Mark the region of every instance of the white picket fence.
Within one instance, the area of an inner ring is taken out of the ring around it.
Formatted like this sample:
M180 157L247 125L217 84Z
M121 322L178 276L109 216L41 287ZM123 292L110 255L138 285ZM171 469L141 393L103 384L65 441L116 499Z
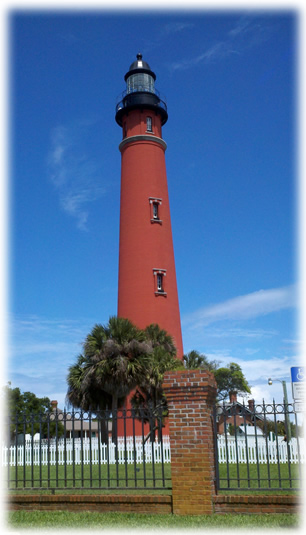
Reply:
M133 437L127 437L126 439L119 437L117 442L118 446L116 452L116 446L110 439L108 445L99 443L97 438L87 439L76 439L58 440L57 444L51 441L49 445L45 443L37 441L27 441L25 445L21 445L8 447L2 446L2 466L15 466L32 465L36 466L49 464L52 465L93 464L115 464L117 461L120 465L125 463L129 464L152 463L153 458L155 463L167 463L171 463L170 444L169 437L164 436L162 445L156 441L152 443L148 441L143 445L141 437L135 437L135 448Z
M49 445L38 441L28 441L23 445L7 447L2 445L2 466L14 466L51 465L91 464L116 464L151 463L153 458L155 463L171 463L171 452L169 436L164 436L162 445L157 441L152 443L148 441L143 445L140 437L135 437L135 445L133 437L118 438L118 447L109 440L109 445L99 443L97 439L74 439L60 440L56 443L51 441ZM276 440L266 440L262 437L258 438L257 443L251 436L246 442L245 438L225 437L221 434L218 438L218 457L220 463L244 463L248 462L252 464L258 463L270 463L274 464L278 462L283 463L288 462L288 450L287 443L280 437ZM305 446L304 439L292 438L289 444L291 463L305 462Z
M281 436L277 439L267 440L263 437L258 437L256 442L255 437L248 437L247 440L243 437L238 437L236 441L235 436L228 436L220 435L218 438L218 458L220 463L246 463L255 464L257 463L262 464L268 462L272 464L288 462L288 446L289 448L289 455L291 463L305 462L305 444L303 438L292 438L288 445Z

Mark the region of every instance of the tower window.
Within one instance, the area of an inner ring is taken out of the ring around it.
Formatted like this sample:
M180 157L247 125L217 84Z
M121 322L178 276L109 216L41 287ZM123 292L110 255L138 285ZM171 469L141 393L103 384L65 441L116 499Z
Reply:
M153 273L155 277L155 295L161 295L166 296L167 294L165 291L165 282L166 270L164 269L153 269Z
M163 199L150 197L149 200L151 208L151 223L156 223L156 222L161 224L162 222L160 215L160 207L162 203L162 200Z
M152 127L152 117L148 116L146 118L146 122L147 132L153 132Z
M159 219L158 212L159 204L157 202L153 202L152 206L153 208L153 219Z
M163 290L163 275L161 274L157 274L157 290L158 292L162 292Z

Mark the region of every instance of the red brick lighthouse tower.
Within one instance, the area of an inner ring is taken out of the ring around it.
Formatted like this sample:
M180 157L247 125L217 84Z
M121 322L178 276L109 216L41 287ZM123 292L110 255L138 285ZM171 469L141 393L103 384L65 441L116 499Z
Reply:
M122 128L123 138L119 146L121 154L121 195L120 218L119 271L118 296L118 316L128 318L141 329L152 323L156 323L172 336L177 349L177 356L182 359L183 351L179 307L172 236L165 158L166 143L162 138L162 127L168 119L166 103L155 88L156 75L142 58L142 54L137 54L137 59L131 65L125 76L126 87L116 107L116 121Z

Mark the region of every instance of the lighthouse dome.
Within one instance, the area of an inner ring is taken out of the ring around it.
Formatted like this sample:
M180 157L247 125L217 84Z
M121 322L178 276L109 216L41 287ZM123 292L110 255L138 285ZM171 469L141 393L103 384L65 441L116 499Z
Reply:
M155 87L156 76L147 62L143 60L141 53L137 53L136 59L130 66L129 71L125 74L124 78L126 82L126 89L119 97L116 106L116 120L119 125L122 126L122 119L125 114L134 109L153 109L157 114L161 115L162 121L162 126L166 122L168 118L166 101Z
M126 82L127 78L134 74L139 73L146 73L153 77L154 80L156 80L156 76L155 74L151 69L148 63L142 59L142 54L138 53L136 57L137 58L130 66L130 67L124 78Z
M149 64L145 61L142 58L142 54L140 53L138 53L136 57L138 58L130 65L130 71L132 70L141 68L142 69L151 70Z

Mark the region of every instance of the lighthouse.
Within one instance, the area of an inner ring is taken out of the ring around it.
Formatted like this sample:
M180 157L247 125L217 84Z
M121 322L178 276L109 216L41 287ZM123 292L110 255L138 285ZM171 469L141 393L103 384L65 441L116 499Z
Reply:
M126 88L118 100L116 107L116 121L122 129L122 140L119 146L121 154L120 238L119 243L118 310L118 317L127 318L140 328L144 328L150 324L156 323L171 335L177 349L177 357L182 358L183 350L179 306L171 225L165 157L166 143L162 137L162 127L167 121L168 117L166 101L155 87L156 76L141 54L137 54L136 60L131 65L129 70L125 75Z

